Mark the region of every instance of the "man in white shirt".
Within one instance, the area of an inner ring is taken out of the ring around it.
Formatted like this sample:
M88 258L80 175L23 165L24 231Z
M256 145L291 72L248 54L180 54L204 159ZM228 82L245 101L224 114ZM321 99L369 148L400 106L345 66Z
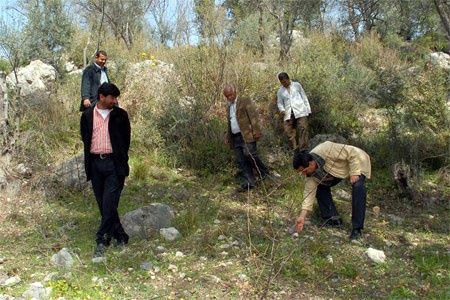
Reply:
M300 83L296 82L291 82L288 74L284 72L277 75L282 86L277 93L277 105L284 122L284 128L289 140L290 147L294 150L308 150L308 116L311 112L310 105L306 95ZM299 130L299 141L297 144L297 126Z

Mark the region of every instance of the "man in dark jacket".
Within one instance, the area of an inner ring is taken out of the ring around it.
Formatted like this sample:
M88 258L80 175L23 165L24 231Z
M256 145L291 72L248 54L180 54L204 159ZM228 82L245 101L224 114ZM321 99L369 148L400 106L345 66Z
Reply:
M93 190L101 213L101 223L96 234L97 247L94 253L95 257L103 255L112 238L117 240L116 246L125 246L129 239L120 222L118 210L120 195L124 185L125 177L129 175L128 154L131 131L128 116L126 111L116 106L118 97L120 93L119 89L112 83L103 83L98 90L98 102L83 112L80 123L81 134L84 145L85 169L88 181L92 181Z
M98 89L101 84L105 82L110 82L107 73L107 69L105 66L107 59L107 52L100 50L96 52L95 61L90 65L83 71L81 87L81 98L80 111L83 111L92 106L98 101Z
M228 118L228 129L225 143L230 145L234 149L236 157L236 161L242 175L238 192L244 192L255 187L255 176L252 168L256 169L256 177L263 180L268 176L269 171L257 154L256 141L262 137L257 113L251 100L245 97L238 97L234 88L230 86L226 86L223 91L224 95L228 102L228 108L227 112Z

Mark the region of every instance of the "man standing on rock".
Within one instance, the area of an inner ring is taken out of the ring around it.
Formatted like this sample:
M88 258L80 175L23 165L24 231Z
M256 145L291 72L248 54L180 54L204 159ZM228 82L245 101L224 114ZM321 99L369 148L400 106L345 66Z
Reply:
M251 100L245 97L238 97L234 88L229 85L225 87L223 92L228 102L228 108L227 112L228 118L228 129L225 143L230 145L234 149L236 157L237 164L241 172L240 187L237 192L243 192L255 187L255 177L253 171L254 167L256 170L257 177L263 180L268 176L269 171L257 154L256 142L262 137L257 112Z
M126 111L116 106L120 90L112 83L103 83L98 90L98 102L83 112L80 123L81 134L84 146L85 169L88 181L91 180L94 193L101 215L101 223L96 234L97 247L93 255L98 256L103 255L112 238L117 240L116 247L125 246L128 242L129 237L122 227L119 217L118 210L120 195L124 185L125 177L129 175L128 154L131 132L129 119Z
M81 90L81 99L80 112L84 111L91 106L95 105L98 100L98 90L99 86L105 82L110 82L107 73L107 69L105 66L107 59L107 53L102 50L98 50L95 55L95 60L92 64L85 68L82 75Z
M277 105L284 122L284 128L289 140L290 147L294 150L308 150L308 116L311 112L310 105L307 97L300 83L296 82L291 82L288 74L284 72L278 75L278 78L282 86L277 93ZM297 127L299 127L299 141L297 145L297 138L296 140L297 132Z
M342 225L342 220L339 215L333 201L331 193L331 187L339 183L342 179L349 178L352 185L352 223L353 229L349 239L360 239L364 224L366 205L366 197L367 193L364 184L366 178L370 179L371 175L371 165L369 155L361 149L350 145L335 143L328 141L318 145L308 153L306 151L298 152L294 155L293 162L293 168L307 177L303 194L303 200L300 215L296 221L295 228L298 233L302 231L307 213L312 210L314 198L317 198L320 212L325 221L328 226L336 227Z

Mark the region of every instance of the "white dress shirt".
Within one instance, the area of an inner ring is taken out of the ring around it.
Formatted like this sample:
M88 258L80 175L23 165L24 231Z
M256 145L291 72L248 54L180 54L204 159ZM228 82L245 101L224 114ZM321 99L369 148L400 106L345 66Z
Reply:
M293 111L294 117L297 118L308 116L311 112L310 105L308 101L307 97L300 83L296 82L291 82L289 88L282 87L278 90L277 95L277 105L280 113L285 111L284 121L289 120Z
M231 131L234 134L240 133L241 131L236 118L236 109L238 98L236 97L237 98L233 101L235 102L230 102L228 103L230 111L230 115Z
M101 70L100 85L106 82L109 82L106 74L105 69L104 67L101 67L95 63L94 64Z

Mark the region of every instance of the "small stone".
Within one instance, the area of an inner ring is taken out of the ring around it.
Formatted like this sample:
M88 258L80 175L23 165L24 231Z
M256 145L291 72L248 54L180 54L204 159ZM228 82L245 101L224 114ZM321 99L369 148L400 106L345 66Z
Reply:
M210 275L211 280L215 283L218 283L222 280L220 278L214 275Z
M160 272L160 268L156 266L154 266L153 271L154 269L154 273L159 273Z
M229 249L231 246L228 244L222 244L221 246L220 244L220 249Z
M47 274L44 279L44 282L47 282L53 280L53 278L59 273L55 272L50 272L52 273Z
M241 273L241 274L238 275L239 280L243 281L247 281L248 278L246 274Z
M299 236L300 235L296 232L292 234L292 238L297 239Z
M224 251L220 253L222 256L227 256L228 254L228 252Z
M383 251L372 248L368 248L366 251L366 253L372 261L376 262L377 263L384 263L386 258L386 257Z
M93 276L95 277L92 277L91 281L94 283L96 283L98 281L98 277L97 276Z
M224 235L219 235L218 240L221 241L226 239L226 236Z
M153 266L153 264L151 262L147 261L145 262L140 265L140 269L146 271L150 271Z
M160 252L165 252L167 249L163 246L157 246L155 250L157 250L155 251L162 253Z
M430 219L434 219L434 216L432 215L428 215L429 220Z
M186 274L184 273L180 273L179 276L182 280L183 279L186 277Z
M217 219L215 219L214 222L214 224L221 224L221 221Z
M235 241L232 242L232 245L234 246L238 246L241 244L239 242L235 240Z
M176 272L178 270L177 266L173 265L174 264L169 264L168 270L174 272Z
M389 221L392 225L394 225L398 226L402 225L402 224L404 220L403 218L393 215L388 215Z
M207 257L203 256L201 256L200 259L202 261L206 261L207 259Z
M13 285L18 283L22 280L21 279L20 277L16 275L16 276L8 278L5 282L4 285L7 286Z
M106 257L96 257L92 259L92 262L95 263L106 263Z
M62 248L59 252L53 255L51 259L52 264L56 266L57 267L69 268L70 267L73 265L74 261L71 254L69 252L67 248Z
M41 282L35 282L29 285L31 286L21 295L26 298L39 299L47 298L50 294L52 290L52 288L51 287L45 288Z
M327 255L327 257L326 257L329 263L333 264L334 263L333 259L331 255Z
M181 258L185 257L185 254L183 252L179 251L177 251L175 255L175 257Z
M336 197L337 197L344 200L351 200L352 198L352 196L347 192L341 189L337 189L335 193Z
M165 239L169 241L173 241L179 238L181 235L177 229L173 227L168 227L170 228L161 228L160 231L161 236Z

